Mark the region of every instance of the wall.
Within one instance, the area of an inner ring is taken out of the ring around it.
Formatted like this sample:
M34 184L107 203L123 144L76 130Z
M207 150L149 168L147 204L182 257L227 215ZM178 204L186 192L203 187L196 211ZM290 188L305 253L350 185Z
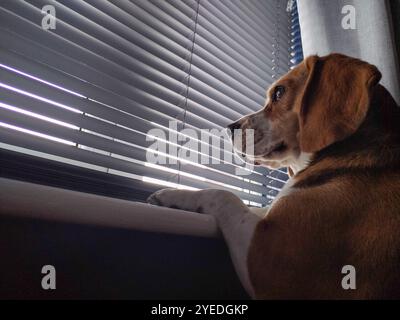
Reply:
M222 240L178 236L58 223L0 216L0 299L167 299L234 299L247 298L235 274L228 254L228 250ZM47 291L41 289L41 267L47 264L55 265L57 275L57 290Z

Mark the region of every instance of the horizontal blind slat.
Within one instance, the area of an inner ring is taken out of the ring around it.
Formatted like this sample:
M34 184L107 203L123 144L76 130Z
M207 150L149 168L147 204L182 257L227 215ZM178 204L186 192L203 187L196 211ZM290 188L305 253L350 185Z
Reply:
M138 68L138 64L131 66L125 63L124 67L136 72L130 72L121 68L113 72L120 77L124 77L131 87L133 85L138 89L146 90L159 98L170 102L175 103L181 99L179 92L185 91L185 85L180 81L173 81L171 78L166 76L169 73L158 72L153 68L142 68L145 75L140 75ZM111 47L88 35L77 29L74 29L58 20L58 27L54 33L62 36L66 36L71 41L94 53L97 51L98 57L107 56L106 52L109 52L108 56L114 64L112 68L118 68L121 59L132 62L132 58L126 54ZM51 48L48 42L54 35L46 32L45 41L41 41L42 45ZM33 28L37 29L37 34L44 32L38 25L32 25ZM30 13L40 14L39 8L34 11L30 11ZM67 50L71 43L64 42L64 46ZM15 30L21 30L22 26L16 26ZM153 72L154 76L150 76L149 71ZM185 77L184 71L180 77Z
M116 126L115 124L102 121L87 115L77 113L53 106L49 104L16 94L7 90L0 88L0 94L2 98L2 102L9 105L49 117L58 121L61 121L101 134L146 148L152 145L153 141L146 141L146 131L140 132L137 125L134 126L135 129L129 129L126 127ZM207 150L206 154L200 154L197 152L190 150L192 154L197 154L197 158L203 157L203 159L208 159L210 169L215 169L221 171L225 171L231 174L235 173L234 168L229 168L231 164L212 164L210 155L216 156L210 146ZM261 178L253 174L245 177L251 179L255 177L258 182L264 181ZM220 159L223 159L223 155L220 155Z
M131 127L134 122L136 127L142 130L148 129L150 127L143 124L144 119L134 117L130 118L132 122L130 126L126 120L127 114L91 101L87 99L83 99L74 95L66 94L65 92L57 90L53 90L46 85L36 81L31 81L22 76L6 70L2 70L0 73L1 79L7 79L7 84L24 91L43 97L50 97L57 103L61 102L67 107L77 108L80 110L84 110L101 118L113 120L115 122L130 127ZM168 128L168 124L167 120L174 120L172 119L165 119L166 123L165 124ZM0 49L0 58L4 57ZM211 147L212 152L217 151L212 146ZM201 133L200 131L196 131L199 137ZM191 129L198 130L197 128L191 127ZM20 62L17 66L21 66ZM0 59L0 62L4 60Z
M241 9L246 13L246 9L254 14L254 21L263 29L268 27L268 21L272 20L276 21L276 16L278 12L282 15L286 15L287 1L283 0L251 0L244 2L239 0L234 3ZM286 21L282 26L278 24L279 30L279 38L290 40L290 36L288 36L288 28L281 28L287 26ZM284 22L281 19L280 23Z
M235 20L243 21L241 26L250 32L261 36L266 33L270 36L275 36L275 34L272 30L277 20L276 17L276 12L273 14L270 9L264 10L266 9L261 10L264 16L261 21L257 21L259 17L258 16L259 10L252 11L252 4L250 0L245 2L238 0L240 1L231 1L227 2L219 1L212 2L213 5L219 8L221 12L226 12L226 8L227 9L235 14ZM290 41L290 37L287 31L289 30L289 23L285 21L281 27L287 30L281 30L287 32L282 32L278 34L279 38L277 39L282 45L286 44ZM271 1L261 0L269 5ZM286 10L281 9L282 13Z
M163 77L159 74L158 74L151 77L153 81L158 80ZM247 112L255 110L258 107L253 107L253 109L247 110L246 110ZM237 114L236 116L232 116L231 120L232 119L237 118L238 116ZM175 89L176 90L183 90L183 87ZM246 107L240 106L238 106L239 110L240 108L244 108ZM169 83L170 79L169 81L168 78L166 82ZM224 84L221 82L219 82L219 84ZM147 75L148 78L151 78L149 77L151 76ZM244 113L246 112L243 112L241 109L242 113ZM120 72L124 72L122 71L120 70ZM203 72L203 76L205 75ZM165 81L164 83L161 84L165 84ZM231 103L230 106L232 105ZM181 76L183 76L182 74ZM172 87L171 89L173 89ZM204 96L204 93L203 94ZM237 95L236 96L237 98Z
M218 58L196 44L195 47L195 51L199 51L196 61L196 55L192 61L194 68L196 65L200 69L209 73L215 69L218 64L223 64L222 72L218 72L218 77L224 77L224 81L226 82L224 73L229 73L230 77L234 78L238 83L240 89L233 84L232 80L228 80L231 86L240 91L244 90L246 96L251 97L256 97L252 99L258 102L259 93L251 91L252 88L248 85L250 80L249 78L243 79L244 75L241 73L237 72L236 68L231 67L221 60L216 63ZM114 4L133 14L136 14L135 9L139 6L143 7L151 14L150 17L156 22L162 19L165 23L169 22L172 29L180 30L183 26L173 24L174 20L169 19L165 14L165 10L163 11L150 1L139 1L135 3L116 0ZM91 5L99 5L104 3L96 0L90 0ZM262 91L266 88L260 86L260 90ZM162 4L168 5L167 1ZM187 29L190 35L191 30ZM136 6L133 8L128 6ZM207 63L211 60L212 63ZM205 57L203 59L199 56ZM158 19L154 19L155 16ZM247 83L247 86L243 85Z
M50 82L57 83L61 83L68 88L98 101L118 107L117 101L127 99L134 102L147 106L146 110L134 110L140 115L156 110L175 119L182 119L183 115L183 110L180 106L185 102L185 98L176 96L177 103L172 103L131 86L126 83L113 78L109 82L107 74L102 74L96 75L97 72L95 66L85 71L88 67L85 65L76 65L66 58L61 56L56 57L49 54L43 61L48 63L53 60L58 69L64 69L66 73L74 71L75 75L79 74L83 80L89 80L89 82L80 82L75 78L68 79L68 75L58 73L52 78L52 71L43 67L34 67L34 63L30 62L31 67L30 70L37 70L36 76L48 78ZM231 120L224 117L209 109L200 115L196 114L186 113L186 119L187 123L200 128L224 127ZM11 61L19 60L21 62L15 62L13 67L17 68L21 63L25 63L25 69L27 69L26 65L29 63L26 58L14 56L7 56L8 64L12 65ZM41 50L39 56L43 59L45 56L45 50ZM102 91L101 87L107 86L111 91ZM153 112L152 119L158 121ZM231 119L234 120L237 115L233 115ZM199 112L205 109L195 109ZM23 54L29 54L29 50ZM26 43L25 49L29 46ZM97 84L95 87L91 83ZM215 123L217 119L218 123Z
M203 42L208 43L208 45L204 45L205 49L209 47L209 43L213 43L213 45L223 49L225 52L235 56L235 59L239 61L252 71L257 74L257 73L262 77L264 76L262 70L257 64L251 62L252 59L243 58L247 55L253 56L253 54L249 51L243 47L235 46L234 50L224 42L221 41L221 38L214 35L215 32L218 32L218 29L214 28L210 28L211 30L204 28L201 24L201 16L199 16L199 23L196 28L196 39L202 38ZM183 8L187 11L188 15L194 15L194 9L182 2L173 2ZM254 57L257 61L263 65L263 61L258 59ZM246 54L240 54L243 50L247 51ZM203 46L200 41L198 43ZM207 24L206 20L203 21Z
M124 144L116 140L107 139L85 132L62 127L57 125L33 118L0 108L0 119L9 124L26 129L41 133L80 145L87 146L111 154L118 155L124 159L131 159L141 162L142 164L146 163L146 154L145 150ZM198 168L189 164L184 164L179 167L184 172L189 172L192 174L201 173L204 178L215 180L227 184L242 188L245 187L250 187L250 184L235 178L224 175L214 171L213 172ZM266 187L254 186L254 191L266 192ZM154 172L158 172L153 165L147 175L152 176ZM178 165L168 165L169 169L178 170ZM51 153L51 150L46 151ZM207 182L213 184L212 182Z
M62 162L108 173L136 179L149 183L147 178L160 180L163 184L163 182L178 184L178 178L174 175L169 175L168 173L161 171L156 174L158 178L154 178L147 176L148 168L134 163L96 153L59 144L49 141L44 141L33 138L27 137L18 133L12 133L0 126L0 148L2 148L1 142L5 141L6 144L11 143L16 146L20 146L32 151L44 153L48 159ZM245 193L218 185L200 181L194 181L191 179L183 176L179 182L180 184L201 189L208 188L215 188L224 190L228 190L236 194L244 200L257 202L265 205L273 196L261 197ZM45 151L52 148L53 154L49 155ZM112 164L113 169L109 169L109 164ZM64 159L56 159L56 157L61 157ZM151 181L152 185L157 181ZM15 148L10 149L15 151ZM27 153L32 155L32 152Z
M39 10L39 14L42 7L47 4L54 5L57 13L57 23L66 24L77 29L90 36L127 55L134 56L139 52L143 53L142 58L149 54L155 57L161 58L165 62L169 63L178 67L183 67L187 62L187 58L190 54L190 50L191 46L185 48L173 42L169 39L165 39L160 36L152 41L151 37L145 36L135 29L129 28L118 21L110 17L82 1L76 1L70 2L70 6L74 4L80 9L80 12L76 12L63 4L52 0L45 1L41 0L27 0L24 7L25 13L25 17L29 17L30 21L36 21L31 18L34 13L33 9ZM143 30L147 28L138 25L136 29ZM87 18L84 14L89 15L91 19ZM53 32L58 33L57 27ZM134 21L139 24L140 21ZM27 14L29 9L29 16Z
M251 102L247 97L233 93L236 99L236 101L232 99L230 103L230 108L235 109L235 105L237 105L236 110L244 109L248 108L244 105L240 105L237 101L241 99L246 104L251 103L256 104L255 102ZM200 72L197 73L199 77L199 82L206 82L210 79L204 71L203 73L200 69L196 69ZM152 81L156 81L163 77L158 71L158 74L151 77L149 75L145 75L146 77L151 79ZM223 88L227 86L223 81L219 81L214 87ZM179 76L172 77L180 82L175 85L181 85L181 81L185 74L182 74L179 80ZM182 92L183 88L181 87L170 87L173 91ZM170 84L171 79L166 79L162 84L168 87ZM198 93L202 95L209 93L204 90ZM232 112L228 107L224 112ZM254 106L253 109L248 109L245 111L250 112L254 110ZM238 115L230 117L232 119L237 118ZM218 95L213 97L218 100ZM225 94L228 92L225 88ZM217 107L217 109L223 107L221 106ZM219 104L223 101L219 100ZM230 90L229 92L231 95L232 93ZM166 71L169 72L169 70Z
M222 42L241 53L245 57L252 61L256 62L258 66L264 70L271 68L274 64L270 62L273 57L272 50L268 50L271 46L272 39L276 36L271 32L271 28L265 29L263 36L270 43L267 45L263 44L258 40L252 38L255 33L248 29L244 29L239 27L237 20L233 21L227 17L227 12L231 4L229 3L223 4L223 2L219 2L220 5L224 7L221 11L218 7L218 2L203 1L205 2L201 2L200 9L199 23L210 32L212 32ZM283 58L281 62L281 66L287 66L288 60ZM275 40L279 43L282 39L278 38ZM288 40L284 40L286 45Z
M162 11L150 1L138 1L134 2L130 1L109 1L87 0L85 2L102 12L106 13L123 24L137 31L137 26L132 18L139 20L148 26L162 34L166 37L171 38L175 43L179 44L184 48L190 49L192 43L194 30L194 21L189 19L187 24L182 23L174 13L178 14L177 10L170 12ZM71 8L71 4L75 4L76 1L72 2L68 0L59 0L57 1ZM141 30L146 34L148 34L149 30Z
M209 108L206 112L206 114L202 113L197 115L204 119L210 120L215 119L219 117L221 119L216 123L220 126L224 126L231 121L236 119L242 114L235 114L234 111L220 104L220 103L209 100L204 94L199 92L196 96L202 97L203 100L198 100L193 103L200 102L203 104L210 105L210 101L213 108ZM143 92L146 92L146 96L151 93L151 87L154 92L158 92L158 98L162 98L164 101L175 104L179 104L179 102L183 101L184 99L171 91L164 91L165 95L160 96L159 89L150 83L148 84L152 86L147 86L147 89L141 85L142 88L135 88L137 89L141 89L142 93L137 91L135 92L135 96L142 96L143 98ZM118 94L127 95L127 94L122 93L124 88L130 87L124 92L129 92L127 96L132 97L132 90L136 90L125 82L121 83L117 86L113 81L107 83L113 86L114 91L118 90ZM60 58L55 59L51 59L51 54L49 54L50 58L45 59L47 63L52 60L59 64L63 62ZM99 62L94 67L97 69L104 69L105 65ZM98 82L103 81L103 77L107 76L106 74L102 77L92 77ZM119 70L119 78L124 77L123 75L126 71ZM30 52L33 50L27 48L27 44L25 44L23 48L28 52ZM223 114L228 112L231 114L229 118L223 117ZM88 63L94 64L93 59L89 59L85 61ZM139 79L135 82L142 84L142 80ZM184 87L182 83L182 87L178 90L184 91ZM127 75L128 78L125 77L128 82L131 77ZM76 70L82 73L81 67ZM205 108L193 109L201 111L200 110ZM84 60L84 56L82 56L81 60ZM178 114L180 111L176 107ZM171 116L176 117L176 113ZM247 112L254 110L248 109ZM70 72L73 70L69 68ZM204 85L203 86L203 90L205 90ZM87 76L91 75L90 72ZM93 74L96 71L92 71ZM217 111L213 111L214 108ZM241 112L244 113L242 109ZM177 99L178 103L176 103Z
M127 118L126 114L105 107L97 104L89 100L74 96L70 96L70 106L79 110L88 112L88 113L110 121L113 121L128 128L131 128L140 131L144 134L155 127L154 125L139 118ZM9 84L16 88L27 89L31 89L35 87L45 87L44 85L36 84L32 81L19 78L11 73L4 73L4 71L0 71L0 79L6 78ZM30 104L39 104L43 109L44 102L25 98L19 94L8 93L8 100L6 90L2 89L3 99L12 104L26 103L26 101L30 101ZM216 156L220 159L230 158L231 154L219 149L211 145L206 149L201 150L208 150L207 154ZM45 97L47 92L56 92L53 90L49 89L46 91L40 91L33 90L32 94L42 93ZM133 143L138 143L140 145L147 146L145 140L141 140L130 141ZM101 126L99 124L98 133L111 134L100 130ZM73 115L70 115L66 120L74 120ZM66 96L66 93L60 92L58 96ZM263 181L261 177L257 177L255 181ZM13 78L20 81L12 81ZM198 131L198 137L202 134ZM61 118L58 120L65 120ZM102 123L96 121L96 123ZM224 169L228 169L225 166ZM141 141L144 143L139 143Z

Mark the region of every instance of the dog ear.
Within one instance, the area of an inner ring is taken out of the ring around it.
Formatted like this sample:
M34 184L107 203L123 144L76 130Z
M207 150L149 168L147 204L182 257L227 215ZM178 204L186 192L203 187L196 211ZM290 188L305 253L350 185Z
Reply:
M306 59L304 63L308 71L307 79L302 96L300 110L300 123L299 138L301 150L305 152L316 152L336 142L344 139L351 135L357 130L364 120L368 111L370 103L371 89L381 80L381 74L376 67L360 60L339 54L332 54L324 57L312 56Z

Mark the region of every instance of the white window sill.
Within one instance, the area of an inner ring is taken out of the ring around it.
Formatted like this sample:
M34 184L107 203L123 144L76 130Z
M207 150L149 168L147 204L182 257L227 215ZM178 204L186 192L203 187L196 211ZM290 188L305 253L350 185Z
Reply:
M215 219L209 215L201 214L154 206L146 204L84 193L13 180L0 178L0 214L28 217L73 223L86 224L154 232L161 232L174 234L207 237L215 237L219 234Z

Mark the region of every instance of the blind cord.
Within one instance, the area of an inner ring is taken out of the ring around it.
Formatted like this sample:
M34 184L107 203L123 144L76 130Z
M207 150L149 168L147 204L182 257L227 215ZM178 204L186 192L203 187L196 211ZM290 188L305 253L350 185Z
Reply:
M186 117L188 106L188 99L190 87L192 67L192 63L197 32L198 19L200 3L200 0L198 0L196 10L194 23L193 38L189 59L189 66L187 80L188 78L187 84L184 103L184 109L182 123L182 131L185 127L186 121ZM180 172L181 172L180 150L181 151L182 150L183 141L179 143L178 154L178 182L177 180L178 185L180 184L181 176Z

